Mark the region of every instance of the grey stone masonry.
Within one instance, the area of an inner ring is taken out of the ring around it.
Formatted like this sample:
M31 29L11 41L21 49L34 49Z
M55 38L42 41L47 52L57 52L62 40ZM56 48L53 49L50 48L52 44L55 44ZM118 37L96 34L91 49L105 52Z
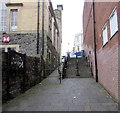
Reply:
M37 56L35 57L39 56L37 54L37 47L36 43L37 45L36 38L36 33L9 33L9 37L11 38L11 41L7 43L4 43L3 41L2 45L13 45L18 44L20 49L19 52L23 54L26 54L28 56L35 56L33 57Z

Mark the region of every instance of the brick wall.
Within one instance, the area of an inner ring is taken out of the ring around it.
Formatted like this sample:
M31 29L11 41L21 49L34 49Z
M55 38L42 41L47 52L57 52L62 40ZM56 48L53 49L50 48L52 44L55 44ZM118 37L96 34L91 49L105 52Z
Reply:
M120 38L118 38L118 96L119 108L118 108L120 112L120 75L119 77L120 73ZM118 29L120 29L120 13L118 13L118 19L119 17L118 22ZM120 12L120 1L118 5L118 9ZM120 31L118 34L118 37L120 37Z
M99 50L98 55L98 71L99 81L105 88L106 89L107 89L110 94L117 99L118 99L118 45L116 44L110 48L108 48L104 50L100 49L102 50Z
M118 16L119 15L118 8L118 3L114 2L95 2L95 13L96 27L96 31L97 49L97 55L98 71L98 75L99 83L101 83L108 92L117 100L118 100L118 36L119 32L117 32L110 40L110 34L109 19L110 15L115 7L116 7L117 11ZM92 62L92 68L94 77L95 77L95 73L94 56L94 45L93 40L94 42L93 27L93 17L91 9L91 3L87 2L89 3L85 3L84 7L83 18L83 24L84 42L85 56L87 57L90 64L90 66ZM108 40L107 44L103 46L103 42L102 31L103 28L106 23L107 23L108 29ZM119 22L119 19L118 20Z
M93 34L94 36L93 21L92 7L92 3L90 2L85 2L84 6L83 21L83 38L84 42L83 40L84 44L85 56L87 58L88 62L91 67L94 78L95 76L95 70L94 55L94 39Z

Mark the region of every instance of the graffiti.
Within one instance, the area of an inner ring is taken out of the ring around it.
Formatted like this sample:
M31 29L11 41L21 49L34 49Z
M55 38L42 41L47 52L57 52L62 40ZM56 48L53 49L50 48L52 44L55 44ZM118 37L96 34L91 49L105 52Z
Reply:
M11 65L14 66L18 67L19 68L24 68L23 61L23 59L19 56L17 57L12 57L11 61Z
M11 69L16 70L23 69L24 67L24 56L22 54L18 54L15 52L11 52L10 56L11 58L10 57L11 60L10 61Z

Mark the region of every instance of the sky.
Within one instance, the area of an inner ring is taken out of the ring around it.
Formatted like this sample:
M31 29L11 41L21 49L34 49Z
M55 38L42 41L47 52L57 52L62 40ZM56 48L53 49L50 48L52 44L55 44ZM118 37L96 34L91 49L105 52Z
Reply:
M51 0L53 4L53 8L56 9L58 4L62 5L61 4L63 5L62 20L62 55L64 55L67 53L65 52L72 51L73 47L75 34L77 34L81 32L82 30L82 18L83 12L84 0L74 0L74 1L72 0L68 2L68 0Z

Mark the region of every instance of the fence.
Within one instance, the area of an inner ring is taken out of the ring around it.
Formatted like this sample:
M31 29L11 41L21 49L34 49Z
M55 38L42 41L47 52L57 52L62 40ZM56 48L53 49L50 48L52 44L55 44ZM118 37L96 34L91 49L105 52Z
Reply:
M9 52L2 52L2 99L3 103L10 99L11 99L24 92L30 88L43 80L44 76L44 61L42 57L41 58L33 57L26 56L25 54L21 54L11 50L7 51Z

